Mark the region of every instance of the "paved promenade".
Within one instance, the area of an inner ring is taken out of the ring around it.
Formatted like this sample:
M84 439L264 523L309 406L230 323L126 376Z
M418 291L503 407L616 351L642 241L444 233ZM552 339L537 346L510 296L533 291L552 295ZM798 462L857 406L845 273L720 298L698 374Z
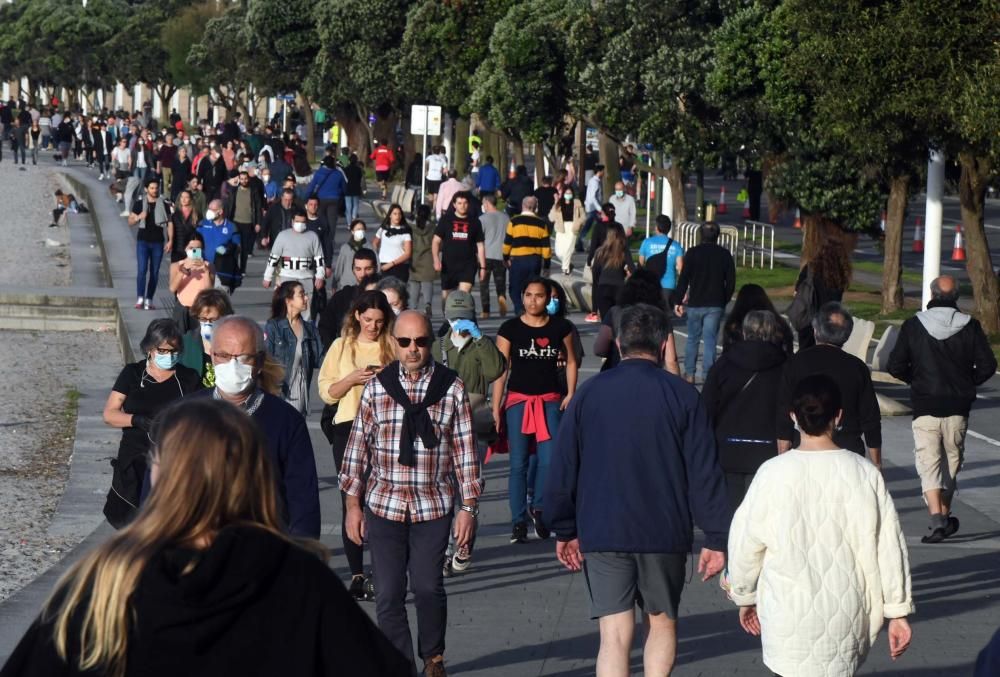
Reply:
M583 576L565 572L555 559L553 541L508 545L507 462L503 458L486 466L487 487L482 500L481 523L472 569L448 580L449 626L446 656L449 674L488 677L541 675L592 676L598 643L597 624L588 618L588 604ZM913 465L908 418L883 419L887 483L896 502L909 545L916 607L913 643L908 653L897 663L890 662L883 633L860 675L941 676L968 675L976 654L1000 624L1000 501L996 487L1000 478L1000 447L995 440L969 439L966 465L955 510L963 525L959 535L942 545L922 545L926 518ZM745 635L738 625L736 608L726 599L715 580L702 584L694 572L682 600L676 676L771 675L761 662L759 640ZM150 320L161 313L134 311L134 241L116 206L87 170L71 169L92 191L91 207L100 223L111 266L112 284L123 304L125 323L135 343ZM324 543L333 550L332 567L346 579L346 562L340 548L340 505L332 456L319 427L319 402L317 397L309 422L320 479ZM0 661L4 660L52 586L54 571L0 607ZM233 298L237 312L265 320L271 294L259 286L264 257L251 258L249 277ZM600 362L589 354L596 325L585 324L581 315L574 315L587 351L582 378L595 374ZM986 400L974 413L970 428L995 416L995 404ZM100 510L103 494L73 503L75 510ZM106 524L85 543L87 547L108 534ZM633 655L633 672L641 673L641 655L637 647ZM485 333L495 334L499 320L484 322ZM375 218L366 207L362 214L371 226ZM677 329L681 351L684 341L682 323ZM167 295L164 264L161 296ZM107 428L107 438L117 440L117 433ZM116 375L107 374L107 388ZM364 606L373 615L374 604Z

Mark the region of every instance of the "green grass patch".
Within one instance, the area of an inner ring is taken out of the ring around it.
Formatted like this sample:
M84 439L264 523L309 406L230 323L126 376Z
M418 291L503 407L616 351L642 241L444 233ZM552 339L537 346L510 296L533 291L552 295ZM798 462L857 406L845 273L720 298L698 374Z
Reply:
M736 276L737 288L746 284L757 284L770 292L771 289L794 287L799 273L798 269L782 265L775 265L774 269L766 268L748 268L738 267Z
M859 271L881 275L883 271L883 265L874 261L854 261L852 265L854 269ZM922 285L922 272L904 270L902 274L902 279L904 283Z
M801 241L791 241L776 239L774 243L775 250L787 253L801 255L802 245Z

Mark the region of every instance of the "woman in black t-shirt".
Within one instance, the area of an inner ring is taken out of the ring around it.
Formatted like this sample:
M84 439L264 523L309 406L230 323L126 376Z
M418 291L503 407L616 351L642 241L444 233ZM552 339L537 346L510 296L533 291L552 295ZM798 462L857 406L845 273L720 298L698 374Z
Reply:
M575 393L578 371L578 360L573 343L573 328L570 322L547 311L552 294L549 282L537 276L526 284L522 296L525 310L523 315L505 322L498 331L497 346L509 365L506 373L493 383L493 414L498 429L506 423L510 455L509 497L513 526L511 543L522 543L527 541L527 487L530 446L533 437L536 446L537 466L533 490L534 500L530 515L538 538L547 538L549 533L540 520L544 499L543 492L550 458L561 413ZM560 366L565 361L566 395L561 395ZM505 385L508 391L504 399Z
M155 416L173 401L199 389L201 385L198 373L178 363L182 344L182 335L175 322L169 319L158 319L151 322L140 345L145 357L142 361L126 365L119 375L107 400L103 415L104 421L110 426L124 429L117 457L112 463L114 470L111 486L103 512L110 523L119 529L133 519L138 509L140 493L147 466L146 456L150 447L149 431Z

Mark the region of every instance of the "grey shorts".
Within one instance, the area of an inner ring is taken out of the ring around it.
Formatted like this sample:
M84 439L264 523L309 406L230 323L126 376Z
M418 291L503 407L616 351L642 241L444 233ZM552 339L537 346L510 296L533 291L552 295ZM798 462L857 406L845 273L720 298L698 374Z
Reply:
M671 619L677 618L680 599L685 580L687 554L667 553L641 553L591 552L585 554L584 571L591 603L591 617L595 619L605 616L632 610L636 604L646 613L652 614L665 613Z

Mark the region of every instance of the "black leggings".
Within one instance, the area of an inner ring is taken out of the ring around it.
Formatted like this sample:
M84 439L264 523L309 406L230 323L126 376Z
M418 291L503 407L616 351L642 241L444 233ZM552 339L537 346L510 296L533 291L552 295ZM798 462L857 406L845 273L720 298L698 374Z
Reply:
M346 494L341 491L342 509L342 521L341 525L343 546L352 576L363 574L363 547L350 540L346 530ZM352 420L333 425L332 448L336 469L339 476L343 463L347 445L353 423Z

